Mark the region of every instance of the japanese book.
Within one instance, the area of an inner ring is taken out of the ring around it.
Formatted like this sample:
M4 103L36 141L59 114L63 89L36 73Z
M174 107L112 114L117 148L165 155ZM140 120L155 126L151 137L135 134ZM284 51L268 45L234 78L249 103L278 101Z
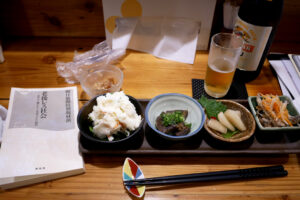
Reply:
M11 91L8 111L4 129L0 151L0 189L8 189L59 178L84 173L84 163L81 155L79 151L79 131L77 127L76 118L78 111L77 87L68 87L64 88L50 88L30 89L12 88Z

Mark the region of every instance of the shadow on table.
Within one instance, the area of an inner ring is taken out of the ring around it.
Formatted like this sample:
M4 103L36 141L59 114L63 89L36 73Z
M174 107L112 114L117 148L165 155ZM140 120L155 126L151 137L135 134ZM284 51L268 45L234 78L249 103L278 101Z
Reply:
M155 149L162 150L169 150L178 151L179 154L181 150L191 150L199 148L199 145L200 147L202 141L202 137L201 134L197 134L194 136L188 139L179 141L175 140L170 140L163 138L160 136L155 132L147 125L145 127L145 133L147 133L145 136L150 146Z

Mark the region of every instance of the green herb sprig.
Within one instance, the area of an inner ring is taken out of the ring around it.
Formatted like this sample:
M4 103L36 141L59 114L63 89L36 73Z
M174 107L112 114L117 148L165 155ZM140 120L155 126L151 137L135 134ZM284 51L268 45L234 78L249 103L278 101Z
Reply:
M185 121L184 116L182 112L180 111L174 111L176 112L168 113L162 113L161 116L163 123L164 126L166 127L172 125L174 125Z
M230 138L241 131L237 130L233 131L227 130L227 133L221 135L225 138Z
M225 112L227 108L227 106L222 103L212 99L209 99L203 96L200 96L202 97L198 100L201 105L205 108L206 113L209 119L210 118L212 117L217 118L218 113L223 112Z

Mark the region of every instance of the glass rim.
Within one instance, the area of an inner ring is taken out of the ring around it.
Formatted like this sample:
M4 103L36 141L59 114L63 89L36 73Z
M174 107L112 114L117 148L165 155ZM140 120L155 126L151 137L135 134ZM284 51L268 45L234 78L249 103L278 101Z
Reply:
M233 33L229 33L219 32L221 33L217 33L212 36L211 41L211 46L212 44L220 48L227 49L237 50L242 49L242 48L244 44L244 39L239 35ZM241 44L242 42L241 46L237 47L225 47L216 43L214 40L217 36L218 36L220 35L231 36L229 37L241 40ZM232 37L233 36L235 37Z

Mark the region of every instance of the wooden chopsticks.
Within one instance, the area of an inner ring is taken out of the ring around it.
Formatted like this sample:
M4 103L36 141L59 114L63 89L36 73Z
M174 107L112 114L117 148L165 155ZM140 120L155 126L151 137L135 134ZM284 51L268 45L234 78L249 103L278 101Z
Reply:
M129 186L160 185L170 184L187 183L195 182L212 181L229 180L233 180L251 178L274 177L280 177L287 176L288 173L281 164L277 166L263 167L233 170L220 171L203 173L186 174L182 175L169 176L150 178L130 180L125 180L124 183L125 186Z

